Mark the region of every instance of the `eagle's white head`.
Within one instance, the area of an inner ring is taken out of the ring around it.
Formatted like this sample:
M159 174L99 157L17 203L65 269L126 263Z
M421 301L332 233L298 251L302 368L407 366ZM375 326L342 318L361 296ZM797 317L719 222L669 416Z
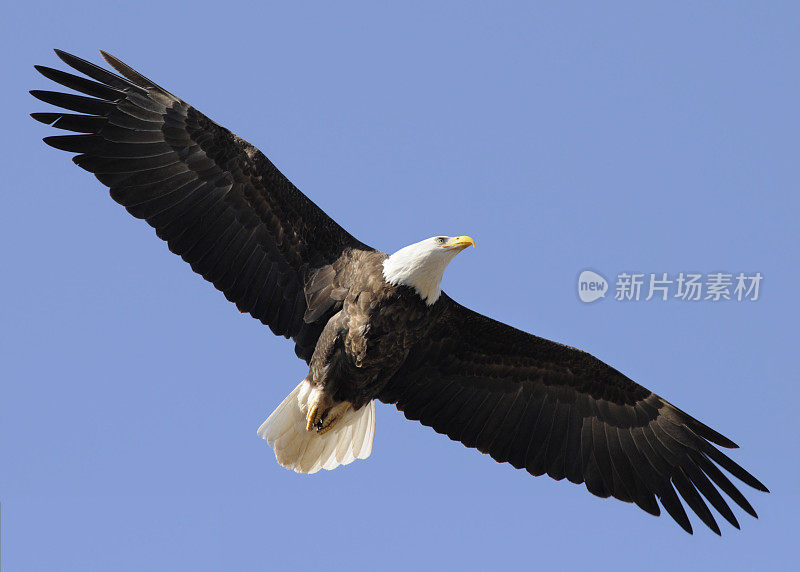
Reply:
M414 288L427 304L431 305L437 301L441 293L440 284L442 280L444 270L456 254L468 247L476 245L474 240L468 236L458 236L454 237L438 236L404 247L390 256L384 261L383 270L383 275L386 281L393 285L406 285Z

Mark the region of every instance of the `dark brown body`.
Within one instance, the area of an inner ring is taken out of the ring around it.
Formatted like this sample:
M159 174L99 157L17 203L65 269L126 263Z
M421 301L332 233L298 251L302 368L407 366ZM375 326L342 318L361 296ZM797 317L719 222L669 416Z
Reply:
M333 266L335 274L326 273L332 278L333 286L330 292L341 297L341 309L330 318L322 331L311 359L308 378L336 401L348 401L357 409L377 397L390 378L404 362L410 349L432 329L442 306L435 304L428 306L411 287L391 285L384 280L382 272L386 254L378 251L352 250Z

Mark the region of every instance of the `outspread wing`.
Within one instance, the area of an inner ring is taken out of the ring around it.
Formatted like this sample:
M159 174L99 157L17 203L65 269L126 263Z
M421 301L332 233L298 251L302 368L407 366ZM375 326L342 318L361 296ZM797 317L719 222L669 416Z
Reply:
M107 53L103 56L124 78L72 55L56 50L57 55L67 64L89 78L37 65L36 69L48 78L83 95L38 90L30 92L38 99L76 113L55 112L31 114L36 120L77 134L47 137L43 141L56 148L79 154L72 160L110 188L111 197L137 218L145 219L171 248L238 307L269 326L275 334L295 339L297 355L308 361L327 316L332 303L319 298L335 288L320 277L335 279L334 265L346 249L369 249L349 234L304 195L256 148L201 113ZM304 321L308 304L304 287L313 280L316 300L315 321Z
M740 507L755 517L755 510L719 467L757 490L768 491L763 484L714 446L736 448L734 443L588 353L523 332L470 310L443 296L445 308L433 332L418 346L413 348L404 366L394 375L380 396L381 401L395 403L408 419L415 420L466 445L538 476L546 473L557 480L565 478L574 483L584 483L592 494L632 502L653 515L661 514L656 497L671 516L689 533L693 530L678 495L717 535L721 532L702 496L728 521L738 529L738 521L718 490L725 492Z

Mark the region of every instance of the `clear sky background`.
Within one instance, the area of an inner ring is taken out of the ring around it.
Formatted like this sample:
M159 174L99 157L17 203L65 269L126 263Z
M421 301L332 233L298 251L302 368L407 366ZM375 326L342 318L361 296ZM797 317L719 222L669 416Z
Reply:
M800 94L800 12L794 3L514 3L335 3L292 5L198 1L188 4L161 2L13 2L4 7L1 39L4 112L0 306L0 487L3 570L72 570L461 569L494 568L657 570L788 568L795 564L800 510L797 329ZM467 449L380 404L373 456L336 471L303 477L282 469L255 429L306 373L290 344L236 309L168 250L147 225L130 217L96 180L40 140L54 131L29 119L28 112L48 110L26 90L52 88L32 64L60 67L53 46L99 62L98 48L108 50L262 149L295 184L362 241L387 252L436 234L470 234L478 246L461 254L446 272L444 288L456 300L510 324L589 351L740 443L732 456L772 489L770 496L742 487L761 517L757 521L736 509L743 531L725 525L720 539L694 518L695 536L687 535L667 517L653 518L632 505L593 497L581 486L533 477ZM584 267L602 272L762 272L761 299L756 302L579 302L574 282Z

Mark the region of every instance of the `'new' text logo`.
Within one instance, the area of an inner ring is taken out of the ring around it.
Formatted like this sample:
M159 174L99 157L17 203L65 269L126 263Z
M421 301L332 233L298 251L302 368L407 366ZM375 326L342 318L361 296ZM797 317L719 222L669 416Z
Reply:
M604 277L590 270L585 270L580 273L578 280L578 294L581 301L587 303L595 301L600 298L604 298L608 290L608 283Z

